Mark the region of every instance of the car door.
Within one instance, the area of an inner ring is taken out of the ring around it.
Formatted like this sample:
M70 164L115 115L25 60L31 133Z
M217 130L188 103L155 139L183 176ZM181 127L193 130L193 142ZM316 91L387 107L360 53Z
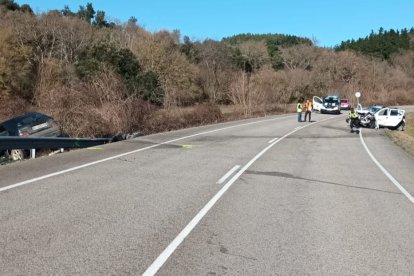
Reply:
M388 118L384 125L385 126L392 127L396 127L403 119L405 112L404 110L396 109L390 109Z
M389 121L389 108L381 108L376 114L375 112L375 117L377 125L380 126L387 126L387 125Z
M322 98L321 98L317 96L313 96L313 109L319 111L320 113L322 106L322 102L323 104Z

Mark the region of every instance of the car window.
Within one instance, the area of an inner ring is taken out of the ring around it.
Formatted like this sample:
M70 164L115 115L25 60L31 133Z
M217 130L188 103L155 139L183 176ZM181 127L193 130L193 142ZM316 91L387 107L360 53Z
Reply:
M382 116L386 116L388 113L388 109L384 109L380 111L379 110L378 115Z
M0 136L9 136L9 133L3 125L0 125Z
M369 108L372 113L376 113L377 111L381 109L381 108L382 107L372 106Z
M33 114L33 115L26 117L19 122L18 123L17 125L19 129L23 128L30 127L44 123L48 121L48 117L40 115L41 114Z
M338 99L336 98L326 98L325 97L324 102L329 103L338 103Z
M318 103L322 103L322 100L320 98L316 97L314 97L313 100Z
M25 117L17 123L17 127L20 128L32 125L35 120L35 117L33 116L28 116L26 117Z
M398 116L398 110L397 110L393 109L395 110L390 110L390 116Z

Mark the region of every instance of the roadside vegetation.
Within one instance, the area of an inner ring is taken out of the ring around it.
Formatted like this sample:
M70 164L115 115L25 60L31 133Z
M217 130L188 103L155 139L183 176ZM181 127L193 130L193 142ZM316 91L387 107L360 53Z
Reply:
M387 134L392 140L394 142L414 157L414 113L410 113L406 114L406 124L405 131L393 131L387 130L386 132Z
M18 4L12 0L0 0L0 103L0 121L28 111L36 110L54 117L68 135L80 137L97 137L136 132L150 133L227 120L289 111L294 112L292 104L300 98L310 98L314 95L338 94L342 97L352 99L355 91L363 91L363 105L375 104L394 105L414 103L414 29L379 31L357 41L347 41L335 48L322 48L317 46L317 42L307 38L281 34L239 34L220 40L192 41L189 37L181 35L179 30L150 33L139 25L139 19L132 17L125 23L108 21L105 11L96 10L90 2L75 11L63 6L43 14L34 14L30 6Z

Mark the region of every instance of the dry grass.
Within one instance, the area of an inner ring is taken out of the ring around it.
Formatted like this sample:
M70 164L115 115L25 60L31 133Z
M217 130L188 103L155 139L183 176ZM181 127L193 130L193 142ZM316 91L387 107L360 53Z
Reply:
M17 97L0 97L1 108L0 109L0 122L10 119L16 116L24 114L26 112L32 111L33 109L28 102L21 98Z
M406 124L405 131L391 131L387 130L386 132L387 134L392 140L394 142L405 150L413 156L414 156L414 113L410 113L406 114Z
M198 105L193 107L181 108L161 109L149 113L144 120L142 131L146 134L174 130L194 126L196 126L223 121L223 115L218 106L212 105Z
M291 112L294 112L294 105L279 104L265 105L259 107L255 107L250 114L246 115L242 106L231 105L227 106L220 106L208 104L201 104L191 107L185 107L166 109L161 109L151 112L145 117L141 131L145 134L168 131L214 123L243 119L269 115L280 114Z
M295 112L295 104L267 104L265 105L257 106L251 109L250 114L246 114L244 109L242 106L234 105L226 105L220 106L221 113L223 114L223 119L226 121L232 120L236 120L263 116L290 113Z

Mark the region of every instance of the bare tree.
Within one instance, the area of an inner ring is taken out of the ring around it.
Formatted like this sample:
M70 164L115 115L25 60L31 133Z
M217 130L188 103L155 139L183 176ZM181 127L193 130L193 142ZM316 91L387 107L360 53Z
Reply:
M191 104L200 97L201 93L196 84L197 83L198 69L195 65L189 63L185 56L179 52L177 41L177 33L171 33L163 31L153 34L146 34L138 41L134 42L134 46L132 50L138 57L138 59L144 68L157 73L160 79L162 87L164 91L164 106L167 107L186 105Z
M318 58L320 54L320 50L319 49L309 45L300 44L296 45L290 47L281 49L281 54L283 58L283 62L284 66L287 70L292 70L300 68L300 69L309 70L311 69L314 63Z
M249 89L249 78L246 72L242 71L236 74L234 79L230 86L230 98L233 104L242 108L242 110L245 116L250 115L252 110L251 109L251 99Z
M18 41L16 36L11 28L3 28L0 34L0 96L10 95L12 94L20 96L27 99L31 98L35 68L32 59L32 51L30 47L23 45L19 45Z
M397 68L401 69L402 70L407 73L408 76L414 77L414 52L406 50L392 56L391 59L392 64Z
M64 63L69 63L73 62L77 51L91 42L93 33L91 25L74 17L63 17L56 10L48 13L43 14L38 17L34 17L27 14L17 14L12 18L13 28L18 38L21 45L30 46L33 50L35 60L39 63L44 63L46 59L54 58L59 60Z
M211 40L207 40L202 43L196 45L199 59L200 77L200 84L205 94L207 94L210 102L214 104L226 102L227 100L226 92L228 91L229 83L229 79L230 63L227 51L227 47L222 43Z
M254 71L264 67L266 66L269 67L271 66L270 61L270 57L268 53L267 47L264 41L248 41L243 43L238 46L243 56L246 57L249 63Z

